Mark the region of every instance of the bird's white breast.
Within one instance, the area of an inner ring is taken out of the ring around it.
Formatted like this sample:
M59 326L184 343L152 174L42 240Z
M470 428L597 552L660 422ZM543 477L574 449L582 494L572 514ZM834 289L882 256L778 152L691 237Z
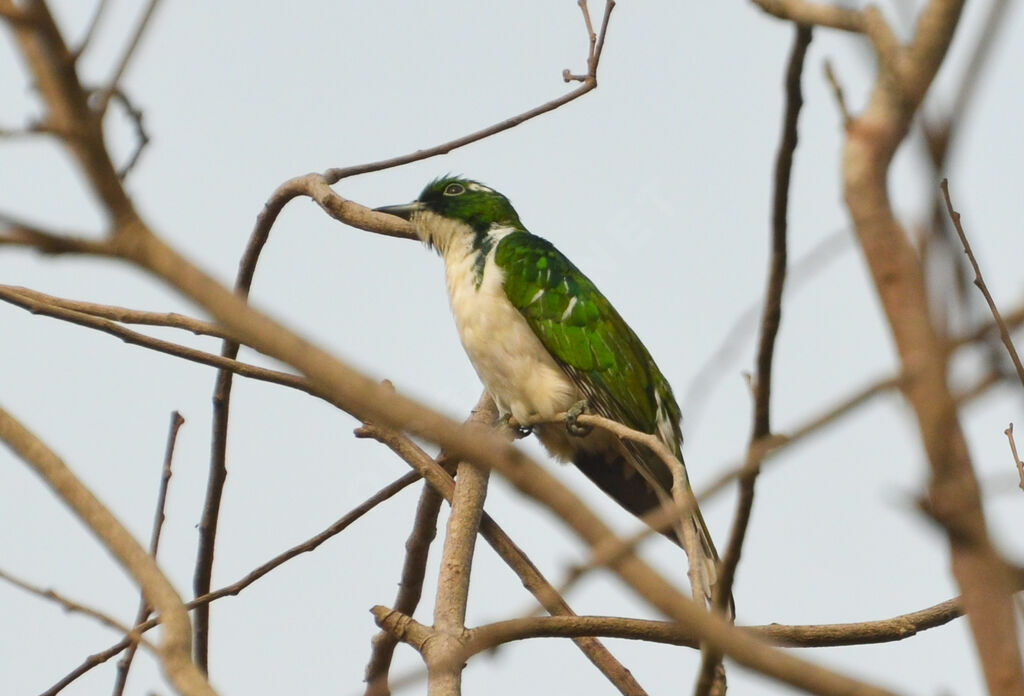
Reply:
M450 243L444 251L447 285L451 306L462 343L479 377L503 414L511 413L516 420L525 423L537 418L547 418L567 410L582 397L575 386L551 356L517 309L510 303L503 287L504 271L494 263L495 244L487 254L481 282L478 287L474 263L479 252L473 249L471 239ZM492 231L495 241L509 232Z

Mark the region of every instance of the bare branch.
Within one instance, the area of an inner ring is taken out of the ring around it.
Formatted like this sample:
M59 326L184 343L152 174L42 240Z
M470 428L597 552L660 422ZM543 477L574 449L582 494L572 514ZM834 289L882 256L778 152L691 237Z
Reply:
M162 528L165 518L165 508L167 491L172 472L173 455L178 433L185 420L178 411L174 411L171 416L171 420L158 493L149 549L150 556L155 560L157 556ZM119 664L113 692L113 696L122 696L127 682L127 678L138 645L132 644ZM146 620L152 609L142 596L134 624L138 624Z
M961 223L961 216L953 207L950 197L947 179L943 179L940 184L950 218L953 223L975 275L974 282L981 292L992 314L995 323L999 330L1000 336L1013 363L1022 387L1024 387L1024 367L1014 345L1006 325L983 279L979 265L974 255Z
M70 599L52 589L45 589L28 582L0 569L0 579L31 594L60 605L68 612L81 614L94 619L103 625L127 636L129 641L134 645L141 641L155 654L159 653L157 648L143 638L140 631L126 626L108 614Z
M607 0L599 35L594 32L588 7L587 0L577 0L582 12L589 45L587 61L587 73L582 75L572 73L567 69L563 71L563 80L567 82L576 81L585 83L593 82L596 86L597 68L603 48L609 19L615 4L614 0Z
M150 142L150 137L144 125L144 115L141 109L137 108L122 89L118 87L112 93L112 98L116 99L123 107L131 120L136 136L136 145L128 159L118 170L117 175L123 181L137 164L144 150Z
M581 616L577 617L529 617L503 621L472 629L468 633L463 658L467 659L473 655L512 641L530 638L592 636L649 641L693 648L699 648L699 635L689 627L681 623L612 617ZM810 648L873 644L904 640L926 630L943 625L963 615L959 600L955 598L923 610L887 619L857 623L810 625L799 626L774 623L763 626L737 627L776 645L794 648Z
M575 615L567 603L524 553L489 515L482 513L480 532L488 543L520 578L525 588L532 593L547 612L556 615ZM454 492L454 484L449 474L407 437L395 431L367 424L360 428L356 434L362 437L372 437L386 445L405 461L416 469L438 493L450 502ZM600 642L593 638L579 638L574 641L587 658L625 695L642 696L645 692L628 671ZM492 401L488 401L487 409L480 409L492 419L498 415Z
M812 417L786 434L780 433L758 443L753 454L762 464L775 458L783 451L859 408L878 396L898 388L903 380L894 376L876 381L837 401L835 405ZM680 515L688 513L692 508L688 505L683 507L663 507L644 516L645 527L628 537L603 539L592 545L589 559L586 563L573 567L559 589L563 594L587 573L611 564L626 554L632 554L641 542L669 527ZM694 497L699 502L705 502L725 489L727 485L738 478L748 465L748 459L727 465L724 471ZM998 382L998 374L990 373L957 396L957 404L966 403L978 397ZM646 444L643 433L633 431L610 420L621 433L620 437L632 434L640 436L637 441ZM981 331L954 341L958 347L980 339ZM602 428L605 424L595 419L591 424Z
M181 599L151 557L110 512L74 475L48 447L7 412L0 408L0 438L41 477L60 498L99 539L108 550L139 584L148 602L160 612L163 634L158 653L165 675L180 692L188 696L213 695L214 691L190 658L190 625Z
M989 541L979 492L964 434L959 424L955 402L946 382L947 356L944 343L933 327L921 263L891 207L886 184L887 170L947 52L963 8L962 0L929 0L920 11L913 38L900 52L897 71L889 61L880 61L880 71L863 113L849 127L843 159L844 195L892 333L901 362L901 371L908 376L904 393L917 418L920 435L931 468L930 509L945 527L951 550L953 573L963 594L964 605L990 694L1024 694L1024 677L1011 597L1012 589L1006 566Z
M293 388L316 396L320 396L309 382L301 377L224 358L216 355L152 337L127 329L112 321L56 304L52 305L40 299L46 295L8 286L0 286L0 299L24 308L33 313L58 319L101 331L117 337L127 343L143 347L198 363L229 370L240 375ZM198 327L194 320L180 321L181 328ZM115 308L91 305L104 313ZM135 318L149 318L155 321L155 317L141 317L136 314ZM62 304L75 304L69 301L61 300Z
M9 0L5 0L0 6L0 16L11 23L28 21L22 12L22 11Z
M856 33L864 33L865 29L863 15L859 12L842 6L798 0L753 0L754 4L767 13L781 19L791 20L796 23L811 26L821 26Z
M1019 487L1024 491L1024 461L1021 460L1017 452L1013 434L1013 425L1011 422L1008 427L1004 432L1007 437L1016 468L1020 479Z
M74 60L45 2L37 1L24 6L26 21L15 23L12 28L15 38L33 76L37 90L48 108L45 125L63 134L65 144L77 160L95 196L109 212L116 226L138 218L133 205L122 185L105 144L102 129L101 115L89 107L89 93L81 84Z
M840 112L844 129L848 128L852 120L852 116L847 104L843 88L837 76L830 60L825 60L824 65L824 71L826 79L832 91Z
M429 485L424 485L417 508L413 528L405 544L406 552L399 589L393 606L395 611L411 616L419 605L430 545L436 535L436 524L443 498ZM388 681L392 658L398 640L392 633L383 630L372 639L372 653L365 672L366 689L365 696L390 696ZM419 477L418 472L409 472Z
M754 381L754 415L747 460L739 479L739 491L733 525L728 545L719 567L718 580L714 586L713 607L724 614L733 602L732 591L736 572L750 519L761 458L752 454L760 443L771 436L770 411L773 355L782 315L782 299L786 276L788 255L787 232L789 193L793 160L798 141L798 121L803 102L801 83L805 56L812 39L812 26L797 24L784 82L786 98L782 131L776 159L773 200L771 253ZM721 655L712 650L703 650L702 666L694 691L699 696L708 696L716 686L724 693L724 677L721 673Z
M158 5L161 0L150 0L129 42L126 46L106 87L95 96L95 110L101 117L105 113L111 97L120 91L119 85L125 71L134 54L149 23ZM141 117L138 123L141 129ZM126 101L126 106L131 110ZM130 171L131 166L126 167Z
M420 479L419 473L409 472L382 489L320 533L276 556L250 572L236 582L192 600L185 605L185 609L191 609L227 596L236 596L249 586L276 568L299 555L312 551L329 539L345 529L358 519L381 503L389 499L409 485ZM125 639L105 650L90 656L79 666L42 694L42 696L54 696L71 683L96 666L107 661L129 647L131 640ZM157 626L157 621L152 618L135 626L134 630L141 634Z
M19 286L0 285L0 292L6 293L1 299L6 299L12 294L17 294L37 302L122 323L166 327L186 330L196 335L205 335L226 339L227 333L218 325L176 313L160 313L136 310L115 306L73 300L57 297Z
M94 11L84 35L77 47L72 52L73 57L77 61L88 47L94 35L102 17L108 5L108 0L98 0Z
M45 254L88 254L102 256L111 256L114 252L112 245L106 241L93 240L84 235L71 233L67 234L42 228L0 212L0 223L4 226L0 231L0 245L31 247Z
M892 693L839 674L777 650L735 628L725 621L709 613L665 581L639 558L627 557L616 562L611 568L643 597L681 623L692 626L702 640L706 639L715 648L739 662L768 676L815 693L879 695ZM495 468L518 489L556 512L559 518L570 523L574 530L591 543L614 537L612 531L557 480L526 458L511 467L503 460L495 460ZM400 455L408 461L418 461L427 480L445 490L446 499L451 495L451 484L438 479L432 468L437 466L424 452L419 458L408 453ZM383 441L394 449L403 447L410 451L417 449L407 438L391 435L373 426L368 434ZM487 539L490 518L485 517L481 528Z
M436 524L443 498L432 486L424 485L418 506L413 527L405 546L406 556L398 592L392 607L394 611L410 616L414 613L420 601L430 546L436 535ZM372 641L372 653L366 669L366 686L365 696L388 696L390 692L388 680L392 657L398 640L391 631L382 630ZM489 425L493 420L495 413L490 397L484 392L467 420ZM458 463L447 460L443 453L437 459L437 464L447 470Z
M467 462L459 462L457 475L443 549L434 610L434 640L422 646L421 652L428 666L430 694L440 696L457 696L461 694L462 662L451 657L461 649L469 593L471 568L485 500L489 475L488 470Z

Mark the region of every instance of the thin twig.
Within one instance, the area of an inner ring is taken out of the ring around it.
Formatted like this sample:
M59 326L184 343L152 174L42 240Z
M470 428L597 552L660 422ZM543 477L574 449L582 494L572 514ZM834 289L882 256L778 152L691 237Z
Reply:
M135 106L122 89L118 86L111 95L120 103L130 118L136 135L136 144L134 149L126 162L118 169L117 174L120 179L124 180L137 164L143 151L150 142L150 137L144 125L144 115L141 109Z
M90 314L41 301L36 294L24 294L18 289L10 289L6 286L0 286L0 300L22 307L33 313L58 319L113 335L126 343L143 347L190 361L227 370L239 375L296 389L318 397L318 394L310 382L303 377L227 359L220 356L148 336L128 329L112 321Z
M134 645L140 642L145 644L147 648L156 653L157 648L143 638L139 630L130 628L108 614L70 599L52 589L45 589L28 582L0 569L0 580L6 581L22 590L41 598L61 605L66 612L81 614L97 621L108 628L128 636L128 640Z
M1004 432L1007 437L1016 468L1020 479L1019 487L1024 491L1024 461L1021 461L1017 451L1013 434L1013 425L1011 422L1008 427Z
M421 478L417 471L407 473L379 491L324 530L311 538L277 555L248 573L236 582L192 600L185 605L186 609L194 609L200 605L207 604L227 596L236 596L249 586L273 570L299 555L312 551L332 537L337 535L365 514ZM67 686L95 667L109 660L127 648L132 641L125 639L107 649L89 656L84 662L47 690L40 696L55 696ZM157 620L150 619L133 627L137 632L144 633L157 625Z
M72 52L73 57L77 61L88 47L94 35L108 4L108 0L98 0L96 6L84 35L78 45Z
M420 602L430 546L436 535L436 525L443 498L432 486L424 485L416 512L413 528L405 544L406 554L399 589L392 607L395 611L412 616ZM365 696L389 696L390 690L388 681L391 662L398 639L390 632L382 630L372 639L372 653L365 672L366 689ZM489 425L493 419L493 404L485 391L467 420ZM447 470L458 462L452 462L442 453L437 460L438 464Z
M754 414L746 465L739 477L739 491L733 525L728 544L719 567L718 579L714 587L713 606L717 611L726 613L731 605L734 580L747 532L755 494L755 486L763 456L754 456L758 445L772 436L770 414L773 356L782 314L782 299L787 267L787 223L790 182L794 155L798 141L798 121L803 102L801 83L804 61L812 36L811 26L797 23L784 83L786 100L782 131L775 167L770 268L767 283L754 382ZM702 664L695 688L696 696L706 696L714 690L721 693L725 691L720 652L702 647Z
M112 75L105 88L98 93L96 97L95 107L96 112L101 115L105 113L110 100L119 89L119 85L122 78L160 1L161 0L150 0L148 4L120 58Z
M221 338L227 338L227 332L218 325L177 313L160 313L136 310L122 307L67 299L46 294L19 286L0 285L0 292L18 294L38 302L122 323L166 327L186 330L196 335L203 335ZM0 298L6 299L8 295Z
M161 642L157 652L165 675L180 693L186 696L212 696L216 693L189 657L190 627L185 607L173 586L146 551L113 515L71 471L50 448L0 407L0 438L43 479L54 493L73 510L84 525L97 536L107 549L132 576L142 589L147 601L159 611L162 630Z
M975 274L974 283L980 290L986 301L998 328L1003 343L1013 363L1022 387L1024 387L1024 367L1014 345L1006 325L1001 316L984 280L978 263L969 243L961 222L961 216L953 207L949 192L948 179L943 179L940 185L950 218L952 221Z
M545 637L569 637L586 635L661 643L693 648L699 648L698 636L690 627L680 623L627 618L592 616L570 617L528 617L502 621L470 629L462 658L467 659L473 655L512 641ZM875 644L900 641L945 624L963 615L958 597L923 610L887 619L854 623L813 625L784 625L776 623L762 626L745 626L740 628L775 645L792 648L815 648Z
M13 246L30 247L44 254L87 254L103 256L113 255L114 250L109 241L91 239L87 235L79 233L61 232L43 228L0 211L0 225L4 225L0 232L0 246L8 245Z
M966 120L977 86L983 82L979 78L995 46L1002 27L1006 24L1003 19L1010 3L1005 0L994 0L990 4L982 27L974 41L971 55L959 77L952 102L940 117L923 115L919 121L924 136L929 163L936 179L943 175L946 163ZM949 224L941 194L936 190L932 203L932 233L926 240L936 240L950 252L950 259L959 298L966 311L970 314L981 307L974 301L978 297L969 291L969 271L966 257L952 251L956 245L955 232ZM994 360L1001 352L993 341L991 356Z
M172 461L178 433L185 420L178 411L172 412L157 498L156 509L152 527L149 552L155 561L157 556L162 528L165 518L165 510L167 491L172 472ZM129 646L125 655L118 664L117 673L113 690L113 696L122 696L127 683L127 679L137 648L137 643ZM134 623L138 624L146 620L151 612L151 607L142 596Z
M826 59L824 63L824 74L838 106L842 120L844 130L847 129L852 121L852 115L845 98L844 90L834 70L831 60Z

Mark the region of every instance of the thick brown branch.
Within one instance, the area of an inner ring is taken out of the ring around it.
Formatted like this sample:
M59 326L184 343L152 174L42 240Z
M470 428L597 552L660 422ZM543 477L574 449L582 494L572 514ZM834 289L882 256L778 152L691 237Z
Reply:
M490 470L462 460L457 466L457 474L442 554L434 610L434 639L420 650L428 668L428 692L433 696L458 696L461 692L463 661L452 658L460 651L464 631L475 545L480 529ZM489 396L485 392L473 412L476 417L468 421L477 427L488 428L494 419L495 409Z
M549 613L557 615L575 615L567 603L523 552L487 513L482 514L480 532L488 543L520 578L524 586ZM438 493L450 502L454 493L454 483L449 474L407 437L396 431L365 424L357 433L361 436L372 437L386 445L405 461L416 469ZM600 642L593 638L579 638L574 641L587 658L625 695L642 696L645 692L628 671ZM488 401L488 409L479 411L493 419L497 414L492 402Z
M802 0L753 0L754 4L767 13L778 18L809 26L822 26L862 34L865 30L863 15L858 11L832 4L809 2Z
M0 408L0 438L43 479L58 497L73 510L82 522L132 576L140 586L147 601L160 612L163 634L158 653L165 675L180 692L189 696L211 696L215 693L190 658L190 625L182 602L171 584L145 550L98 499L87 489L48 447L7 412Z
M701 639L705 639L715 648L739 662L768 676L815 693L826 694L891 694L885 690L818 666L775 649L735 628L686 597L640 559L629 556L618 561L611 567L643 597L679 622L693 627ZM494 461L495 468L518 489L554 511L559 518L569 523L577 533L592 544L614 537L612 531L560 482L541 468L524 458L511 466L504 459ZM406 454L398 453L409 461L420 461L425 478L450 498L452 484L431 471L437 465L424 453L418 456L411 453L419 449L409 440L396 434L390 436L378 429L373 437L390 438L389 446L407 449ZM481 529L488 539L489 518L485 517Z
M887 173L894 153L908 131L913 117L944 58L958 23L963 4L961 0L929 0L921 10L911 43L901 51L897 69L885 60L864 111L849 127L843 159L845 198L899 353L902 371L907 377L904 393L915 414L922 442L931 468L930 512L945 525L952 554L952 570L963 594L963 600L990 694L1024 694L1024 677L1011 597L1012 587L1008 571L988 539L978 486L953 397L946 382L947 348L934 329L920 261L892 209L887 190Z
M382 489L320 533L276 556L250 572L236 582L192 600L185 605L185 609L191 609L227 596L235 596L268 573L295 557L304 553L311 552L332 537L338 534L376 506L392 497L409 485L420 479L419 473L409 472ZM73 670L40 696L54 696L91 669L109 660L127 648L131 642L128 638L107 649L89 656L80 666ZM157 621L152 618L133 627L139 633L144 633L157 625Z
M46 125L66 135L65 144L77 159L93 191L117 226L137 216L133 206L122 185L105 144L101 115L90 108L88 91L81 84L75 65L75 57L69 50L45 2L38 0L25 5L24 10L26 21L13 23L12 28L22 55L34 79L36 87L47 106Z

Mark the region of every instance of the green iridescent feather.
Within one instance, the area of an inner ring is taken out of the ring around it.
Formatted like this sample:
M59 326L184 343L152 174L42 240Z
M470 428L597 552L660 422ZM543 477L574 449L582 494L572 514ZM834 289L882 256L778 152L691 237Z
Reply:
M667 382L642 343L611 304L585 275L550 243L527 232L514 232L501 239L495 250L495 263L505 272L504 289L510 301L522 314L545 347L557 360L587 397L594 412L650 434L658 431L658 404L660 399L664 418L672 424L674 437L667 444L678 457L681 437L679 430L680 412ZM654 470L663 468L644 455ZM657 480L665 482L665 473L658 471Z

